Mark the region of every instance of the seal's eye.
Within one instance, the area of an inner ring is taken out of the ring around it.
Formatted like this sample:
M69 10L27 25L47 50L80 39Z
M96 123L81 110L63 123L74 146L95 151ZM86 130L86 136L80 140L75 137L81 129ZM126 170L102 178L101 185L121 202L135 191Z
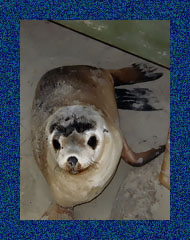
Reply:
M97 145L97 141L96 136L91 136L88 141L87 143L94 151Z
M55 150L59 150L61 148L60 144L58 140L54 139L53 142L53 146Z

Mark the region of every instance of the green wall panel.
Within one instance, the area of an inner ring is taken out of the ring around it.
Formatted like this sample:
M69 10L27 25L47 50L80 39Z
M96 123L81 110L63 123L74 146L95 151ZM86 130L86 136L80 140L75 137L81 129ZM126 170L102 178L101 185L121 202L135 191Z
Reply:
M124 20L77 20L68 21L64 20L60 20L58 21L54 21L90 36L102 41L113 45L134 54L167 67L169 67L170 63L170 22L165 20L136 20L132 21Z

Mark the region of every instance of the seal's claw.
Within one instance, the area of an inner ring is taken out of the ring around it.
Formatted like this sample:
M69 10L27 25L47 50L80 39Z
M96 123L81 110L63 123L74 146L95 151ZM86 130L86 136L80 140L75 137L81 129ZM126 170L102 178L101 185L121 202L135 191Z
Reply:
M159 152L160 154L164 152L165 152L166 146L167 145L161 145L159 148Z
M143 82L155 80L161 77L162 75L163 77L163 73L156 73L154 72L158 69L156 68L155 68L144 63L140 63L138 64L134 63L132 64L133 68L135 68L136 69L143 74Z

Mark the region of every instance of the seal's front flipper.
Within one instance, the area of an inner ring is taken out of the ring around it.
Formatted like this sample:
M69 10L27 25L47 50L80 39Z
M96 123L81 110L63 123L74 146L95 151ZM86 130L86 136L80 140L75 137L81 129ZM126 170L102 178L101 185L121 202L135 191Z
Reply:
M141 88L127 89L123 89L115 88L115 93L116 101L118 109L132 110L139 111L147 111L162 110L159 105L159 102L157 98L153 96L152 91L147 88Z
M40 220L71 220L75 219L73 217L73 208L66 208L62 207L55 203L52 203L50 206L43 215Z
M122 157L124 161L131 165L135 167L139 167L142 166L151 161L157 157L162 153L165 151L165 145L160 146L158 149L155 149L153 148L145 152L140 153L136 153L132 151L132 150L128 145L126 141L124 139L124 144L122 153Z
M142 63L140 64L134 64L136 63L132 64L132 67L129 67L116 70L108 70L112 76L114 82L114 86L116 86L132 84L144 82L151 81L155 80L159 78L163 75L162 73L158 73L154 72L158 69L152 67L147 64Z

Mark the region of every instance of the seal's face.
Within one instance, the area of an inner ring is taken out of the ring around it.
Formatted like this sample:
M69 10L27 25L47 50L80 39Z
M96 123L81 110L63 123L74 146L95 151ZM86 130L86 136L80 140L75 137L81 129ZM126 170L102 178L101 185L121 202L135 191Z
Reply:
M91 107L77 106L69 106L71 107L66 107L60 110L53 116L52 116L51 120L47 126L48 136L48 142L53 158L61 169L67 171L71 174L76 174L81 172L89 168L90 166L95 167L97 166L99 157L101 153L104 143L104 134L108 133L108 130L104 121L100 114Z

